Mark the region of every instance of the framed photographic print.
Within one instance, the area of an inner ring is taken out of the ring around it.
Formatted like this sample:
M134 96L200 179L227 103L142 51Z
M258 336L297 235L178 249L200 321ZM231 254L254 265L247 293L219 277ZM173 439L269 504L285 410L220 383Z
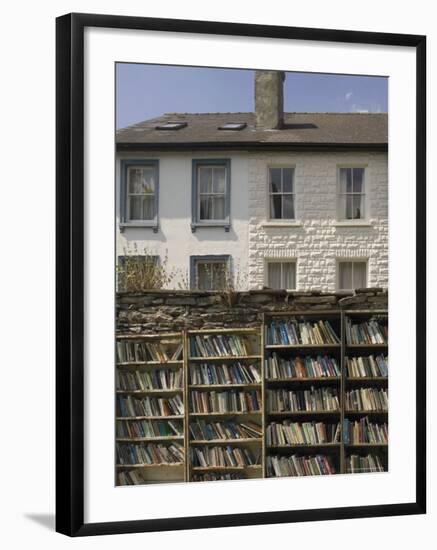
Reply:
M71 536L171 530L425 513L425 36L82 14L69 14L57 19L57 531Z

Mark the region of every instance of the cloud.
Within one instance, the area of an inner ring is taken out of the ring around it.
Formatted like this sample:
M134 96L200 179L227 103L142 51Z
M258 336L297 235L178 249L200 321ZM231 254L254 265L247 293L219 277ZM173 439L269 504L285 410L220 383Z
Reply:
M348 101L350 100L353 95L353 92L347 92L344 97L345 97L345 100Z
M357 104L353 104L351 107L351 112L358 113L368 113L370 112L369 109L365 108L362 106Z

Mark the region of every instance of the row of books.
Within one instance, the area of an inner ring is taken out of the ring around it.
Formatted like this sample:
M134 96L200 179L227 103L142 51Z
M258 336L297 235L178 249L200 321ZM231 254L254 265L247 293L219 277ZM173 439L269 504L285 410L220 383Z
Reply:
M213 481L218 481L239 480L247 478L245 475L239 472L226 473L208 472L199 474L197 473L192 476L192 482Z
M312 345L335 344L339 343L340 339L327 319L314 322L299 322L296 320L274 320L267 327L267 343L271 345Z
M215 413L238 412L252 412L261 410L261 390L243 391L228 390L219 392L215 391L207 392L191 391L189 397L190 411L196 413Z
M354 324L348 319L346 323L346 341L348 345L365 344L387 344L388 340L388 326L379 322L378 320L372 320L362 323Z
M164 421L160 420L135 420L129 421L121 420L117 420L116 425L116 436L119 438L144 438L183 436L183 426L181 421L177 421L168 420Z
M151 342L143 340L118 340L116 346L118 363L143 362L151 361L164 363L170 361L182 360L183 342L175 344L171 341Z
M388 424L386 423L379 424L370 422L367 416L357 421L351 421L348 419L344 419L343 426L343 438L345 444L359 444L363 443L384 444L388 444Z
M142 470L123 470L118 472L117 477L117 485L122 486L137 485L141 485L149 483L147 479L143 474Z
M266 431L266 439L267 445L273 446L292 445L310 445L339 442L341 433L340 424L326 424L322 422L304 422L302 423L286 420L280 423L273 422L268 425Z
M148 417L159 416L167 416L182 415L184 412L184 405L180 395L176 395L169 398L151 397L147 397L140 399L129 396L124 397L119 395L117 397L117 416L124 417L129 417L144 416Z
M345 407L346 411L388 411L388 394L386 389L366 388L360 388L345 393Z
M122 444L118 443L116 447L117 459L117 463L122 465L147 464L167 464L180 463L184 461L184 447L174 442L168 446L161 444L136 444L130 443Z
M190 337L190 351L191 357L239 356L250 355L248 343L247 343L245 338L239 335L231 334L203 334Z
M265 360L266 378L271 379L302 378L335 377L341 375L340 368L337 359L327 356L317 356L316 358L308 356L302 358L298 357L291 359L285 359L279 356L275 352Z
M362 473L377 472L381 472L386 471L384 467L383 462L379 456L374 454L369 454L365 456L355 455L351 455L346 458L346 471L349 473Z
M261 464L261 455L259 454L255 455L249 450L245 448L233 447L229 446L225 447L221 446L216 447L206 446L201 447L192 447L190 450L192 463L193 467L200 467L204 468L211 467L241 467Z
M354 378L367 377L388 377L388 358L381 354L374 357L373 355L361 357L345 357L345 363L347 375Z
M191 365L190 370L190 383L194 385L227 384L252 384L261 382L261 376L259 367L255 365L246 365L239 362L237 363L218 365L212 365L207 363L196 365Z
M300 411L336 411L340 409L338 393L336 388L325 387L316 389L312 386L310 390L294 391L284 389L272 390L267 390L267 394L266 398L267 404L267 410L271 412Z
M191 422L189 427L191 436L193 440L216 440L243 439L262 438L262 427L258 424L250 421L238 423L232 421L224 422L207 422L203 420L198 420L195 422Z
M289 456L271 455L267 456L267 473L268 477L287 477L291 476L296 477L318 475L330 475L336 473L334 466L330 457L318 454L313 456L309 456L293 455Z
M162 369L154 369L151 371L142 372L138 371L132 372L128 372L117 369L116 374L116 386L118 390L137 391L143 391L161 389L167 390L170 389L179 389L183 388L183 370L179 368L178 370Z

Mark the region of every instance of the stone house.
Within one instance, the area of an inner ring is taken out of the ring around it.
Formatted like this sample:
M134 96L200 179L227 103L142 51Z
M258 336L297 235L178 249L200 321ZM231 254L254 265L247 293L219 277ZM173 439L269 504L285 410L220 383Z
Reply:
M283 87L284 73L272 71L255 71L255 113L171 113L116 131L116 260L122 264L125 253L141 255L146 248L148 261L161 261L166 256L178 279L187 281L191 288L214 289L224 285L223 272L232 273L236 287L241 289L280 288L303 291L313 289L329 292L366 287L388 287L388 131L386 114L332 113L283 113Z

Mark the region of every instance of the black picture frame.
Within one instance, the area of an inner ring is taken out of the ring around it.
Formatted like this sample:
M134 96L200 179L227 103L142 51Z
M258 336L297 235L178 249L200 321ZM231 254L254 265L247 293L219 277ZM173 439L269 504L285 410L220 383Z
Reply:
M244 24L73 13L56 18L56 126L57 138L56 153L57 207L56 268L57 281L56 296L56 462L56 531L71 536L80 536L266 524L419 514L426 512L426 372L426 313L425 309L426 291L426 210L425 205L426 163L426 36ZM416 501L397 504L270 512L96 523L84 523L84 237L84 31L85 27L149 30L222 35L400 46L415 49L417 63L416 86L416 198L416 327Z

